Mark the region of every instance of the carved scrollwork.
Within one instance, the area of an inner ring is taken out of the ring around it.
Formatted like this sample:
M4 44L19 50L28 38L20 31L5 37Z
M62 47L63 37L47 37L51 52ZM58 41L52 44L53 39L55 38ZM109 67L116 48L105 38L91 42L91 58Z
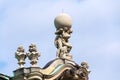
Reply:
M65 71L64 75L61 76L59 80L69 80L67 79L72 80L88 80L88 75L90 72L88 69L88 64L86 62L82 62L81 65L77 65L72 68L69 70Z

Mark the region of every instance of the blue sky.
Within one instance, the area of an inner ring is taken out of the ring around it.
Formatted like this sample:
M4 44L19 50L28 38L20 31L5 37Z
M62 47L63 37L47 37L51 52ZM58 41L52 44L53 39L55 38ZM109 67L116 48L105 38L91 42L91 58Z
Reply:
M0 44L1 42L0 49L0 73L2 73L13 76L12 70L13 71L18 68L17 61L14 57L15 52L17 48L19 45L23 45L27 53L28 49L28 46L32 43L36 44L38 49L41 53L41 58L40 56L38 66L42 67L48 62L56 57L56 49L54 45L54 41L55 37L54 33L55 31L54 22L54 18L62 12L62 9L63 11L71 16L73 21L72 30L73 28L73 33L71 36L70 42L73 46L71 53L73 56L73 60L79 64L83 61L87 61L89 63L91 72L89 80L119 80L120 72L120 19L120 0L0 0ZM28 60L26 60L26 67L29 67L30 65Z

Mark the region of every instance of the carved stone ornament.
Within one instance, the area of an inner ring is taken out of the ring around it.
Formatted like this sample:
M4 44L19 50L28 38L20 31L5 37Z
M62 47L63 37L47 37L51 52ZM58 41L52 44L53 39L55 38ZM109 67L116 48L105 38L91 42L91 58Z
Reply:
M56 29L56 33L55 31L56 37L54 42L57 49L57 56L56 54L57 58L63 58L71 60L72 58L73 57L69 54L72 48L72 46L69 42L69 38L71 37L72 29L71 28L72 22L71 17L66 14L60 14L60 15L56 17L54 22Z
M38 52L35 44L31 44L27 53L26 54L25 56L24 52L25 53L23 48L22 46L18 47L16 54L17 55L15 55L18 60L18 64L19 64L21 68L14 71L14 76L12 80L89 80L89 78L88 76L90 72L89 67L87 62L85 62L85 61L80 64L78 64L74 61L72 59L72 55L70 53L72 46L69 42L69 38L71 37L72 29L72 20L70 16L64 13L62 13L55 18L54 23L56 28L56 32L55 33L56 37L54 43L57 49L56 56L57 58L54 59L50 61L42 68L38 66L37 67L38 58L40 57L40 53ZM30 61L31 67L26 67L22 68L25 63L25 60L26 56L27 56ZM52 54L51 52L50 54Z
M38 57L40 57L40 53L38 52L35 44L31 44L29 47L29 52L27 52L27 55L30 61L31 67L37 67Z
M16 52L15 53L15 57L18 61L18 63L20 67L20 68L24 67L26 56L26 54L25 54L23 46L19 46Z

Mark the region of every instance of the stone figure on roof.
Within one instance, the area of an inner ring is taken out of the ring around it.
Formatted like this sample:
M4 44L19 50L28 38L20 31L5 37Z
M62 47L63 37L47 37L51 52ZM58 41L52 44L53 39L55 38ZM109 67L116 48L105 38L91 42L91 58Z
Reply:
M55 34L57 35L55 39L55 42L54 42L57 49L58 49L57 52L57 57L59 58L63 58L70 59L71 61L72 57L70 54L69 54L72 48L72 46L69 42L69 38L71 37L72 29L71 30L72 22L71 17L68 15L64 13L61 14L56 17L54 22L56 27L56 31Z

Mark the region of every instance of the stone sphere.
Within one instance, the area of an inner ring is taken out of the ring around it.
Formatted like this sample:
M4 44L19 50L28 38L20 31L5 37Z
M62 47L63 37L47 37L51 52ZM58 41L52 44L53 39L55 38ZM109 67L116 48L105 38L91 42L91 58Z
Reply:
M54 24L57 29L65 27L71 28L72 24L72 19L69 15L65 13L62 13L56 17L54 21Z

